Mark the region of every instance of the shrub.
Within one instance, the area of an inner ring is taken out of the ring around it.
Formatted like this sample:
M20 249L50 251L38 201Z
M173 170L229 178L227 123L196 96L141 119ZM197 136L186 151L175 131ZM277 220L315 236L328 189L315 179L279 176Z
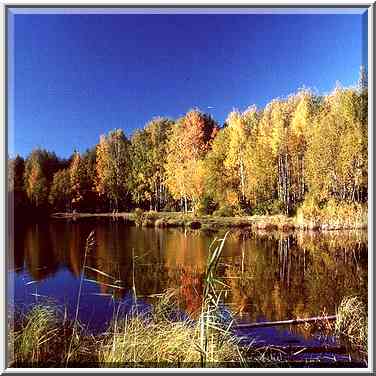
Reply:
M166 204L163 209L164 212L174 212L176 209L174 205L170 203L166 203Z
M155 221L155 227L160 228L162 228L167 227L168 223L167 222L164 218L160 218Z
M153 220L153 219L156 220L159 216L158 212L151 210L152 211L144 212L144 216L146 219Z
M367 348L368 336L368 322L366 306L364 304L356 295L351 297L345 297L341 302L337 312L337 318L335 326L336 333L344 335L353 344L362 346L363 348Z
M313 196L308 195L308 196L304 201L302 205L297 209L296 217L296 221L298 224L310 227L314 227L318 225L321 219L321 215L318 203Z
M144 218L142 222L142 227L154 227L155 225L155 221L154 221L150 219Z
M201 200L200 201L197 206L195 212L196 215L199 215L212 214L216 208L217 205L216 204L211 198L206 196Z
M253 208L252 213L254 215L274 215L282 213L284 210L284 206L282 202L280 200L276 199L277 200L270 200L262 202L258 204Z
M325 228L331 229L351 227L365 227L367 224L367 208L358 203L351 203L330 199L324 203L320 203L311 196L308 196L301 206L297 209L296 220L297 223L311 228L314 227L321 226Z
M141 226L143 219L144 211L140 208L136 208L134 211L135 223L137 226Z
M227 205L225 205L221 207L213 212L213 216L222 217L229 217L234 216L234 207Z

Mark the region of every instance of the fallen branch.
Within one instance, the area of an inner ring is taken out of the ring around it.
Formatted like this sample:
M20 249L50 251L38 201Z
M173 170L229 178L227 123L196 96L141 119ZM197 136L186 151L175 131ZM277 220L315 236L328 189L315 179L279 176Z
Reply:
M310 346L295 346L297 345L289 346L282 345L280 346L276 345L272 345L262 346L253 345L253 348L267 352L271 353L274 352L281 352L287 355L298 355L302 353L308 353L312 354L321 353L345 354L349 353L348 352L345 346L332 345Z
M246 328L265 327L272 326L289 325L293 325L313 322L322 321L332 321L336 320L336 315L333 315L329 316L318 317L306 318L300 318L288 320L269 322L246 323L237 324L232 327L236 328Z

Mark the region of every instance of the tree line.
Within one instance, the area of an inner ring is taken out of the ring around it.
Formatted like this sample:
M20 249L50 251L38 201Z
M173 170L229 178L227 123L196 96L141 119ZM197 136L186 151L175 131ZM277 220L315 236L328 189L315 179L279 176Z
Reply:
M130 210L137 207L145 209L210 213L214 210L227 210L235 214L259 214L282 213L290 215L307 199L319 207L331 200L338 202L362 203L367 201L368 172L367 127L368 91L366 72L362 67L357 87L343 87L338 84L332 92L326 95L319 95L308 89L302 89L286 98L274 99L263 108L250 107L243 112L234 109L221 127L210 115L193 108L179 119L155 118L129 137L119 128L99 137L99 143L81 154L76 150L68 159L57 158L56 153L36 148L24 159L18 156L9 160L8 191L14 198L15 211L49 212L54 211L95 211Z

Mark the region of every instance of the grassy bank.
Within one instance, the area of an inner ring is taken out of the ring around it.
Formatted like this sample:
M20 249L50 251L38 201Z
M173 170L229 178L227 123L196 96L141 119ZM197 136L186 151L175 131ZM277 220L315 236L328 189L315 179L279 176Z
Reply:
M363 229L367 228L367 208L354 205L340 206L332 205L320 209L303 206L294 217L288 217L284 215L264 215L225 217L210 215L194 215L193 213L144 211L137 209L131 213L79 213L75 214L67 213L54 213L51 217L64 219L97 218L109 217L121 219L129 223L144 227L155 227L159 228L178 227L216 231L220 229L243 228L248 228L253 230L274 231L282 231L287 232L293 230L318 230L325 231L330 230L353 229Z
M153 317L143 317L133 314L123 317L115 317L103 333L93 335L86 332L82 325L73 333L74 323L65 321L58 307L49 305L37 305L25 316L17 320L9 333L9 339L12 343L10 354L10 367L199 367L206 366L227 367L231 366L240 367L244 363L239 350L237 339L224 331L215 330L208 335L207 359L202 365L201 332L200 323L194 324L189 321L171 321L159 313L154 312Z
M78 296L75 319L71 321L66 320L66 314L62 315L54 305L38 305L32 308L26 316L19 316L10 324L8 341L11 355L11 366L16 367L34 366L45 367L49 366L58 367L68 366L83 367L214 367L238 367L245 364L239 345L239 339L230 332L231 323L223 322L219 308L220 294L217 289L216 270L227 234L223 238L213 243L209 250L208 263L204 278L204 291L198 320L194 321L190 319L174 320L174 312L178 311L179 305L175 294L168 291L155 302L152 312L146 316L138 311L136 287L133 282L133 295L134 303L129 314L119 316L120 303L106 331L98 335L90 335L78 321L81 287ZM84 267L85 267L86 254L90 252L94 240L92 232L86 240Z
M77 323L78 330L72 330L76 323L66 320L63 309L51 304L35 305L26 315L19 315L10 326L8 341L10 349L10 367L112 367L149 368L172 367L176 368L217 367L274 367L309 366L314 364L306 360L297 363L289 358L287 353L283 355L277 348L267 346L263 347L242 346L241 339L233 334L227 323L220 322L213 311L207 312L196 321L188 320L173 321L170 314L175 307L174 295L167 291L156 303L152 312L147 317L137 313L137 309L122 317L116 313L106 329L101 333L93 335L87 332L82 324ZM365 308L357 297L348 297L343 299L338 309L335 333L354 345L366 355L367 351L367 318ZM315 365L319 367L322 362L318 361ZM331 366L340 366L334 362Z

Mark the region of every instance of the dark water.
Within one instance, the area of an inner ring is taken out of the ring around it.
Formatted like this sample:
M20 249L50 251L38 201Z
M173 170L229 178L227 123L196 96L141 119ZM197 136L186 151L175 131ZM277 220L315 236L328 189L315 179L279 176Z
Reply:
M132 305L132 286L134 281L139 303L147 311L154 300L148 296L161 293L168 289L177 290L182 313L194 319L199 309L202 291L202 280L209 246L214 237L222 234L206 234L198 230L189 232L179 229L140 228L109 220L90 220L75 222L60 220L51 221L47 223L32 224L15 230L14 256L9 267L9 292L10 304L23 307L50 299L67 308L72 317L75 310L84 257L85 241L91 230L95 230L96 246L88 253L83 282L79 314L81 320L94 330L103 329L120 303L126 308ZM241 322L270 321L335 313L336 308L344 296L357 295L367 301L367 232L300 233L287 235L282 233L266 234L234 231L228 235L218 272L228 286L225 301L226 306ZM241 332L240 335L251 335L258 343L273 344L319 345L326 341L334 344L335 338L323 338L299 326L299 328L267 328Z

